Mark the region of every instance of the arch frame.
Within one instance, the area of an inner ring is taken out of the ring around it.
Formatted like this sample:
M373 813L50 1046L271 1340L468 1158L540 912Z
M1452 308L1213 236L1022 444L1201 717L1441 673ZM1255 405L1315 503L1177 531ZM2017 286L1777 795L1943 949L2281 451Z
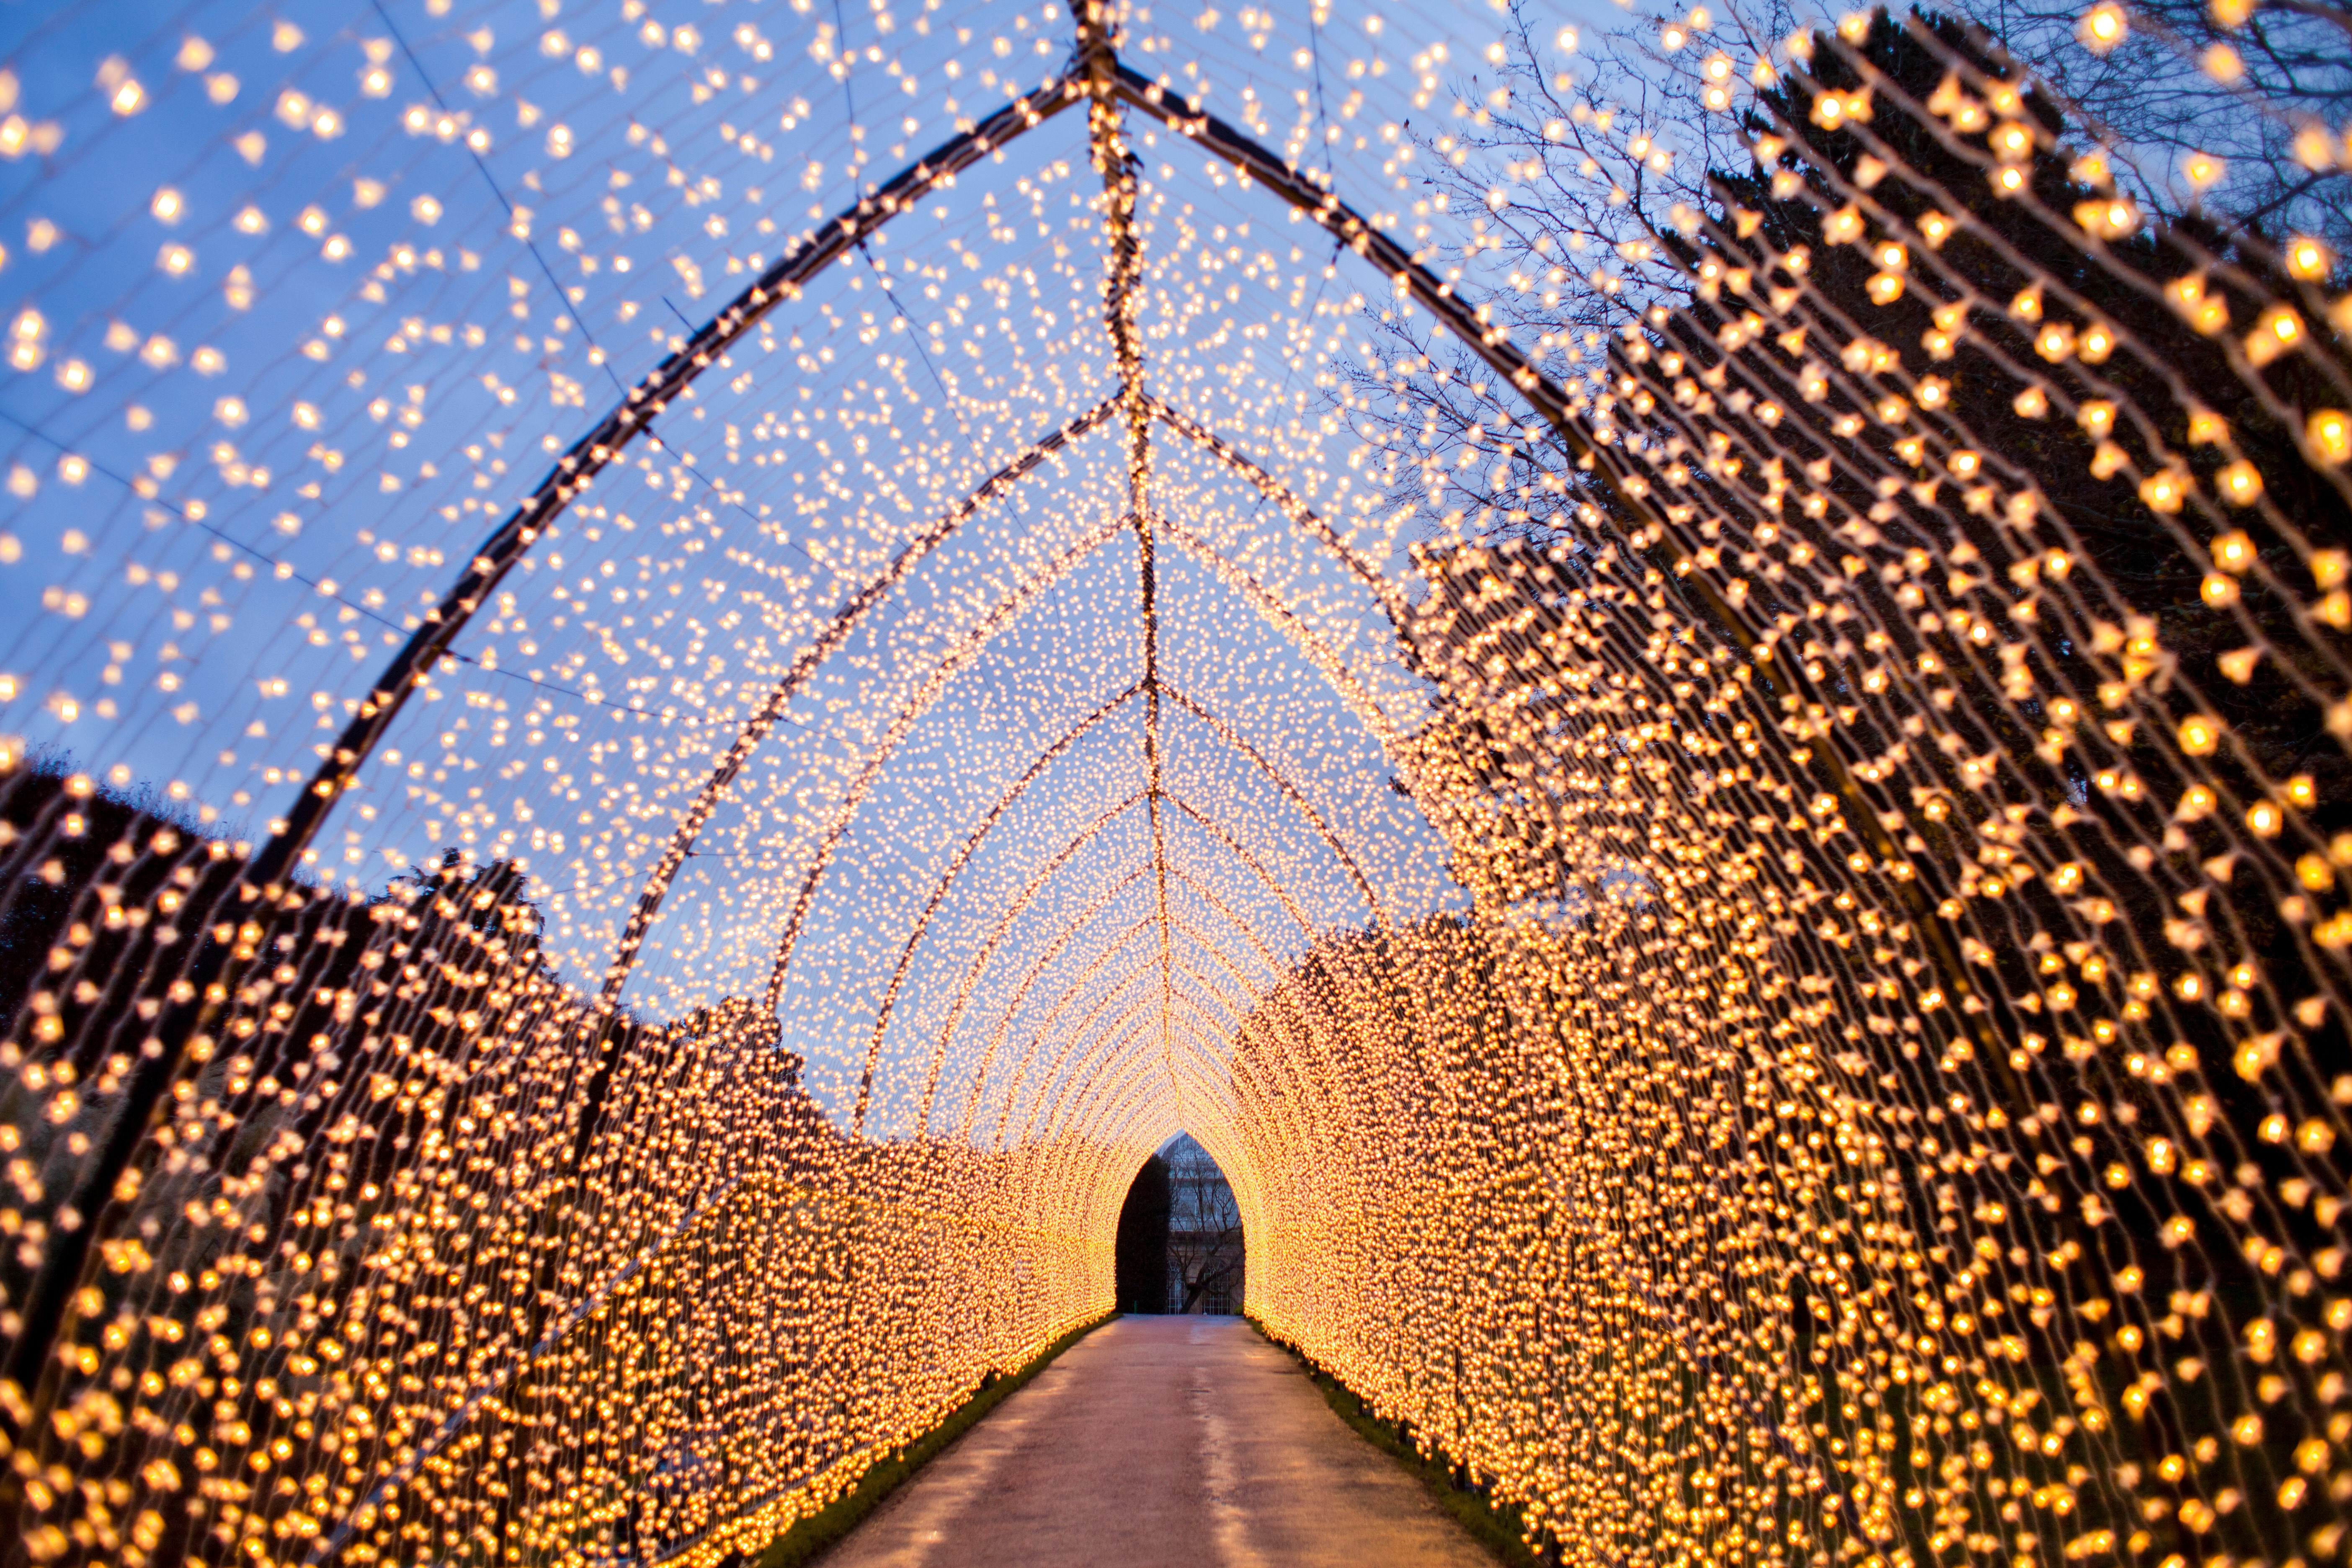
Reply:
M457 637L551 524L636 438L650 436L651 423L759 321L888 222L1019 136L1082 101L1097 102L1105 83L1066 71L940 145L787 250L558 458L536 489L483 541L458 578L390 661L270 836L239 872L234 897L285 909L303 897L290 880L336 804L349 793L417 686L446 658ZM129 1202L116 1195L169 1090L185 1070L190 1047L235 994L257 955L206 932L188 969L185 999L170 1003L152 1032L160 1048L141 1058L67 1202L86 1222L52 1238L24 1297L18 1329L0 1363L0 1377L38 1395L60 1336L70 1328L101 1237L110 1234ZM0 1412L0 1423L16 1429L15 1417Z

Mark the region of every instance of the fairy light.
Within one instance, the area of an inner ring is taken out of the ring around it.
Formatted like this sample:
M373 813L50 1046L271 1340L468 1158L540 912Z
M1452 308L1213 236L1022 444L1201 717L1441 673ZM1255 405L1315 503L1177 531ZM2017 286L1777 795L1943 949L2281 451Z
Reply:
M2325 277L2332 265L2332 256L2328 247L2317 240L2305 237L2295 237L2286 247L2286 263L2291 275L2300 279L2310 280Z
M2263 486L2260 471L2250 463L2241 459L2230 464L2221 470L2217 477L2218 485L2223 496L2231 505L2242 507L2252 505L2260 498Z
M18 402L0 556L22 615L0 687L0 857L25 963L5 1039L9 1334L57 1303L37 1383L0 1399L26 1553L41 1562L719 1561L821 1508L983 1382L1108 1307L1114 1216L1142 1152L1182 1124L1231 1175L1250 1237L1250 1310L1526 1517L1539 1545L1575 1563L2325 1561L2346 1542L2344 1041L2352 833L2341 824L2347 594L2327 248L2148 242L2107 158L1979 58L1862 11L1762 58L1705 10L1646 23L1690 105L1752 113L1756 168L1657 215L1635 193L1690 164L1688 126L1632 118L1561 66L1406 15L1165 18L1113 58L1058 5L729 19L629 0L617 18L494 5L423 48L193 13L152 99L119 60L13 132L67 123L139 187L27 205L5 342ZM173 1074L120 1184L77 1196L118 1110L136 1103L150 1037ZM328 808L292 867L258 887L239 869L313 800ZM942 179L935 150L1016 102ZM2132 35L2104 4L2080 21L2103 53ZM1204 105L1265 151L1204 143ZM1431 108L1475 64L1480 104Z
M2340 465L2352 458L2352 416L2338 409L2321 409L2309 416L2305 427L2306 439L2324 461Z
M2077 24L2078 37L2095 53L2104 54L2113 49L2129 35L2129 24L2122 6L2110 3L2102 3L2086 11Z

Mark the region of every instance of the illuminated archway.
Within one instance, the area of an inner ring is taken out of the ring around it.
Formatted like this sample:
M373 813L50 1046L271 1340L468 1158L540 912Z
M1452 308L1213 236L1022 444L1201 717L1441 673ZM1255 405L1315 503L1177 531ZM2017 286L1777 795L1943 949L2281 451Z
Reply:
M0 641L0 1003L9 1184L0 1507L30 1555L686 1562L756 1548L1103 1305L1111 1215L1145 1150L1188 1131L1227 1171L1250 1235L1250 1308L1582 1563L2016 1552L2270 1562L2338 1551L2352 1502L2331 1409L2344 1393L2346 909L2352 434L2342 261L2324 240L2154 221L2089 126L1977 37L1927 16L1858 16L1767 50L1699 14L1658 33L1659 114L1637 125L1525 27L1460 54L1374 41L1467 17L1201 13L1046 5L994 35L979 0L848 18L532 14L387 39L221 20L203 0L169 59L60 21L0 83L27 305L7 325L8 631ZM331 48L362 62L348 105L318 71ZM2104 5L2084 47L2122 47L2125 10Z

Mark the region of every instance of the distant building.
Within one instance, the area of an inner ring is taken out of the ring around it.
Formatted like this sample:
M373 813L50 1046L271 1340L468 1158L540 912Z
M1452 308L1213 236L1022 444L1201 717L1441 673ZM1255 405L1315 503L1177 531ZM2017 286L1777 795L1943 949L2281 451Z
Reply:
M1188 1134L1180 1134L1159 1151L1168 1171L1168 1302L1170 1311L1233 1314L1241 1311L1246 1296L1244 1234L1238 1203L1215 1160Z

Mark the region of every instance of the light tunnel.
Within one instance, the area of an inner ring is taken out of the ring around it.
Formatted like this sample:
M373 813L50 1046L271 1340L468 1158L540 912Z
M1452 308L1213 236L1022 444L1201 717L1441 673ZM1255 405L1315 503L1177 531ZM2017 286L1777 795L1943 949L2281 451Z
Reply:
M1108 1311L1119 1205L1149 1152L1190 1131L1231 1178L1248 1244L1248 1314L1509 1511L1540 1561L1583 1564L2318 1563L2347 1547L2344 966L2352 358L2343 264L2323 238L2140 209L2108 162L2128 151L1987 37L1923 13L1864 14L1770 43L1738 15L1665 19L1637 112L1623 55L1578 56L1580 17L1538 9L923 5L422 5L145 8L121 30L64 7L10 20L0 90L9 521L0 539L0 1129L13 1194L0 1215L0 1555L33 1563L749 1562L986 1386Z

